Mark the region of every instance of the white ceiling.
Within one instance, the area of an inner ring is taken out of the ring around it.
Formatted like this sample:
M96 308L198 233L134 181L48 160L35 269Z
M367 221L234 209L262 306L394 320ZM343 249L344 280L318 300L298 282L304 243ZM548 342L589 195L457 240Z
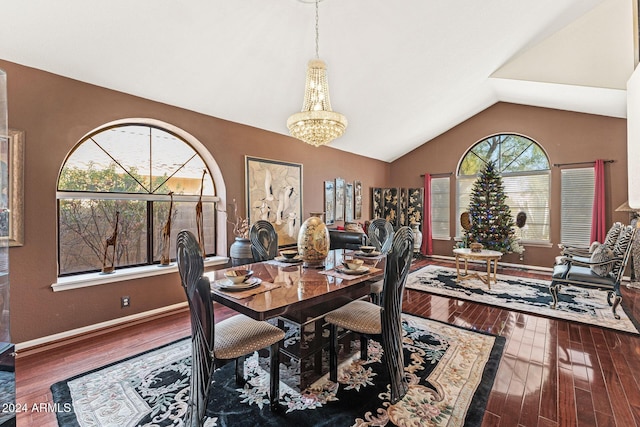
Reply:
M346 116L350 124L344 136L331 143L331 147L390 162L497 102L503 101L619 117L626 116L626 83L634 69L633 0L400 0L325 0L320 2L320 58L327 62L332 108ZM306 63L315 56L314 5L297 0L106 0L1 0L0 58L13 62L205 114L287 135L286 119L302 107Z

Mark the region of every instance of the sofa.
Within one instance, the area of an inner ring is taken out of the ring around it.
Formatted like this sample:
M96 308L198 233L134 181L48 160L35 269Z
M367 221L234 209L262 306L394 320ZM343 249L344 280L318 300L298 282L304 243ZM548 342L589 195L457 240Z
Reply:
M340 230L332 228L329 228L330 240L330 249L346 249L357 250L361 246L367 244L367 237L365 233L361 232Z

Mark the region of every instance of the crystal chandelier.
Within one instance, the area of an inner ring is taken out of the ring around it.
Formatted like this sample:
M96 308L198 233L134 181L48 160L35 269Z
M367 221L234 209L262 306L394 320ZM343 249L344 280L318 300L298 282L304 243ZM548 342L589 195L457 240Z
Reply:
M347 127L347 120L342 114L332 111L330 102L325 63L319 59L319 51L318 0L315 0L316 12L316 24L315 28L316 34L316 59L309 61L307 69L305 91L302 111L291 115L287 121L287 126L292 136L314 146L324 145L341 136Z

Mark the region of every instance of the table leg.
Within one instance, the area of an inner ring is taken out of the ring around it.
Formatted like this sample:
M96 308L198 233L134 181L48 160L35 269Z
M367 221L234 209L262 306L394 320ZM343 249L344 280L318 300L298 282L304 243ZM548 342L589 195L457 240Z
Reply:
M497 264L498 260L497 258L493 260L494 264L494 269L493 273L494 283L497 283Z
M456 265L456 281L458 281L460 280L459 263L459 255L457 254L455 255Z
M487 260L487 281L488 289L491 289L491 260L489 257Z

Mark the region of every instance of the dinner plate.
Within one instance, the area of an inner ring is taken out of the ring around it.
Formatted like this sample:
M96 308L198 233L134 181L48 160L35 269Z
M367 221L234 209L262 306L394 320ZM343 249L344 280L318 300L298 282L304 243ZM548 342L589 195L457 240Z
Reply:
M378 251L373 251L369 253L366 253L362 251L357 251L353 253L357 256L370 257L375 257L380 255L382 254Z
M249 289L253 288L261 284L262 280L259 278L252 277L242 283L236 284L229 280L225 279L219 280L215 282L217 288L228 291L237 291Z
M338 268L337 271L341 273L352 275L360 275L365 273L369 271L369 267L363 266L361 266L357 269L353 270L345 268Z
M279 261L280 262L293 264L302 262L303 260L298 256L297 256L293 258L286 258L283 256L279 256L274 258L275 261Z

